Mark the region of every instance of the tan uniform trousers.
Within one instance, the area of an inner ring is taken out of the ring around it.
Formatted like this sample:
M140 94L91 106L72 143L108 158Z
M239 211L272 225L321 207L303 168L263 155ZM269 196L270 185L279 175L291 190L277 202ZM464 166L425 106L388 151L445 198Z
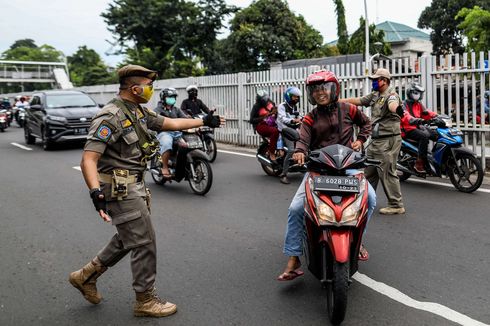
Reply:
M150 217L150 214L144 196L131 199L126 199L119 201L108 201L108 212L112 219L112 224L116 226L117 232L110 241L97 255L102 264L109 267L113 266L130 252L131 256L130 260L133 277L133 287L136 292L143 292L153 287L156 276L156 249L155 234Z
M368 167L365 171L365 176L376 191L379 180L381 183L387 198L389 207L398 208L403 207L402 197L399 179L397 175L396 165L401 145L402 138L398 134L398 136L376 139L373 140L372 144L368 146L367 153L369 158L380 160L382 162L380 166L383 170L381 171L375 167Z

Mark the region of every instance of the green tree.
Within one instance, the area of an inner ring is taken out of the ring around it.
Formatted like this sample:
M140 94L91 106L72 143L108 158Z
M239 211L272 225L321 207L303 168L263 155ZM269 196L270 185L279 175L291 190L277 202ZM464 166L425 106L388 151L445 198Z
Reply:
M475 6L473 9L465 8L461 9L455 19L464 19L458 26L458 27L466 37L468 41L468 49L476 52L483 51L488 51L490 48L490 12L479 7Z
M418 22L418 27L432 30L430 35L433 46L433 53L437 55L451 53L460 53L464 52L463 39L462 31L458 26L464 19L460 16L456 17L461 9L466 8L472 8L477 5L486 10L490 9L490 0L432 0L431 5L425 8L420 15Z
M341 55L342 54L347 54L349 46L348 44L349 38L345 17L345 9L342 0L333 0L336 8L337 20L337 34L338 36L337 47Z
M91 85L112 83L116 82L115 75L111 75L108 71L108 67L104 63L96 51L88 48L85 46L79 46L78 50L72 55L67 57L68 65L70 73L70 78L75 86L87 86Z
M224 0L213 0L207 1L201 0L196 3L183 0L176 1L170 0L115 0L102 15L110 30L116 37L117 41L123 48L127 56L126 62L139 63L150 68L158 70L161 76L172 77L178 77L196 74L201 74L205 71L199 67L199 63L206 64L215 60L211 57L218 32L223 25L223 18L235 11L234 7L227 6Z
M381 30L377 30L375 24L371 24L369 27L369 53L376 53L378 52L385 55L389 55L392 54L391 48L390 44L384 41L385 33ZM349 46L348 53L350 54L363 53L365 50L365 20L362 16L360 19L360 26L352 35L349 41ZM377 49L375 45L376 41L382 43L381 49Z
M20 47L37 48L37 45L36 45L34 40L30 39L22 39L14 42L10 47L10 49L14 49Z
M230 59L229 71L246 71L269 68L271 62L295 59L309 58L322 55L322 37L319 32L305 22L303 16L297 16L290 10L286 1L278 0L259 0L254 2L248 7L239 11L231 21L230 34L224 43L225 56Z

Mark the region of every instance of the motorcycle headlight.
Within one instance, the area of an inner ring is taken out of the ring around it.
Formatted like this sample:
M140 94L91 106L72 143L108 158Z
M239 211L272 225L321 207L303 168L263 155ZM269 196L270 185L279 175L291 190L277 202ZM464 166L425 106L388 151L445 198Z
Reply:
M337 223L334 210L320 199L313 190L312 195L312 196L314 200L316 208L316 212L320 223L323 224L322 221L333 223ZM310 187L310 189L313 189L313 178L309 177L308 180Z
M65 123L63 122L67 122L67 119L64 117L48 115L49 116L46 116L47 119L53 121L60 122Z
M364 196L363 195L365 191L365 185L366 179L362 179L360 186L360 191L355 201L351 204L344 210L342 215L341 222L343 224L350 223L357 220L358 217L360 212L362 200Z

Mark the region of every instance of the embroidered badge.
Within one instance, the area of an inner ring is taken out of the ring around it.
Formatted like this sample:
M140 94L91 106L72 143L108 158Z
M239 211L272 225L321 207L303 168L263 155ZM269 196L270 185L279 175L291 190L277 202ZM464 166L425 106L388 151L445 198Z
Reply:
M102 123L97 130L96 133L95 132L97 138L105 142L106 142L109 140L112 133L112 131L109 125Z
M391 95L388 99L389 103L391 101L397 101L398 99L396 95Z
M127 120L122 121L122 126L123 128L127 128L131 126L132 124L130 120L129 119L125 119Z
M139 109L137 111L138 119L140 119L144 117L144 113Z

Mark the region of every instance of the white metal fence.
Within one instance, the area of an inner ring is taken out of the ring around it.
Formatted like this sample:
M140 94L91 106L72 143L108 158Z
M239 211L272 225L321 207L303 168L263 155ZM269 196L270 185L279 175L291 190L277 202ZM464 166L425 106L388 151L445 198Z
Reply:
M423 101L426 107L439 113L451 115L455 123L465 134L465 143L479 156L484 158L490 129L489 115L484 112L488 106L484 100L484 93L490 89L489 59L490 53L476 53L458 55L421 57L414 63L409 62L408 58L375 62L371 68L382 67L388 68L393 75L392 83L396 88L401 97L405 98L407 88L414 80L420 83L427 89ZM367 81L364 63L338 64L324 67L314 66L304 68L282 69L212 76L194 77L155 81L155 95L147 106L155 107L158 101L158 92L165 87L174 87L179 91L178 104L187 97L185 89L189 84L196 84L199 88L199 97L211 108L215 108L220 115L224 115L227 120L226 127L216 130L216 137L218 141L247 146L257 146L260 140L259 136L254 134L251 126L248 122L250 111L255 101L255 94L258 89L266 89L276 103L281 103L284 89L290 86L297 86L304 92L304 82L307 75L316 70L323 68L334 71L339 78L341 85L341 97L358 97L364 95ZM99 103L106 103L118 92L118 85L100 85L78 88L89 94ZM303 114L312 109L304 95L298 107ZM369 115L369 108L364 108L365 112ZM484 167L485 159L481 159Z

